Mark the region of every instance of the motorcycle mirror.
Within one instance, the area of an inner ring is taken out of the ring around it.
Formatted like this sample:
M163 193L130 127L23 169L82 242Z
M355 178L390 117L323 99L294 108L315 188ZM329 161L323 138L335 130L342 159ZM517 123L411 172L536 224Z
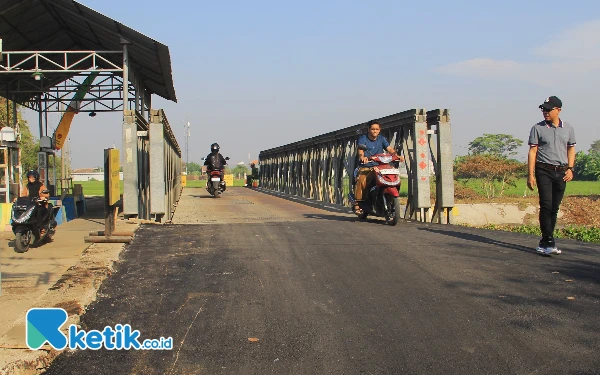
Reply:
M230 158L228 157L226 157L225 160L230 160Z
M358 146L358 150L361 150L366 151L368 149L366 145L362 144L359 144Z
M49 194L50 191L46 189L47 190L42 190L42 193L45 194Z

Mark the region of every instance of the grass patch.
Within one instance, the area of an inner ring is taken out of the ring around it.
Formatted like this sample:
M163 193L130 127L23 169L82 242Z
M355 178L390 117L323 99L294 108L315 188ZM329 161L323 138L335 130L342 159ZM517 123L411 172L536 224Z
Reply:
M600 228L592 226L567 226L567 227L555 229L553 236L556 238L566 238L580 241L589 242L600 243ZM479 228L495 230L500 230L520 233L536 235L541 237L541 232L539 226L529 225L504 225L488 224L490 225L480 226Z
M84 196L104 196L104 181L99 181L74 181L73 184L81 184L82 186ZM120 193L123 194L123 181L120 181Z
M565 194L567 196L579 196L596 195L600 194L600 181L572 181L567 183ZM531 191L527 188L527 180L523 178L516 181L514 186L507 186L504 192L504 196L520 197L527 196L538 196L537 190ZM482 187L484 183L479 179L461 179L455 181L457 186L459 184L476 192L483 197L486 197ZM496 197L500 193L499 184L497 184L496 193Z

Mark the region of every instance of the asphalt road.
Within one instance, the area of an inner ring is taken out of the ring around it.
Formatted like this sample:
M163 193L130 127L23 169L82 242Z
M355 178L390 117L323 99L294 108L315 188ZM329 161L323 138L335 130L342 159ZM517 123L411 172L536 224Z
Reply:
M143 227L123 253L118 269L102 286L99 297L82 318L82 327L88 330L128 323L145 338L173 337L173 351L84 350L64 352L45 374L478 374L600 374L600 271L600 246L572 241L557 242L564 254L547 258L534 253L537 238L526 235L449 226L402 222L396 227L383 226L380 221L358 222L351 215L319 209L241 189L238 193L228 191L219 201L199 199L205 192L188 195L186 203L196 199L195 209L206 212L209 204L227 205L227 199L239 206L244 199L261 210L268 206L275 218L262 223L225 220L214 224L182 224ZM297 220L276 212L278 208L287 212L292 204Z

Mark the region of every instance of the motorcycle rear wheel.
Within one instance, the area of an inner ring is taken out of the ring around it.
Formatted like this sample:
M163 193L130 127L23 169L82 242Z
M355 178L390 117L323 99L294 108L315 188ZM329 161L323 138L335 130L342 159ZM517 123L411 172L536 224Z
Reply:
M15 236L15 252L20 253L24 253L28 251L30 246L31 239L31 235L30 232L22 233L23 232L18 232Z
M211 181L213 193L213 195L215 198L219 198L221 193L219 186L220 182L216 181Z

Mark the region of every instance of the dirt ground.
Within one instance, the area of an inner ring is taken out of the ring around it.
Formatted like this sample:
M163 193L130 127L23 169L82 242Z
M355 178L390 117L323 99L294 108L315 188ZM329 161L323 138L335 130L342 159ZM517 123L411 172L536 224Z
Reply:
M576 225L595 226L600 226L600 195L594 195L590 196L566 196L563 200L560 208L562 215L557 224L564 226ZM537 196L521 197L496 197L490 199L483 197L473 190L456 183L455 188L455 203L517 203L523 205L532 205L537 207L539 203Z
M41 350L33 351L27 348L25 342L26 329L25 314L30 307L62 307L70 314L68 324L78 324L79 317L96 297L97 290L102 281L112 273L113 267L125 245L121 243L86 243L83 238L91 232L104 229L103 199L86 199L87 211L85 216L70 221L59 226L53 241L31 249L25 253L15 253L13 249L14 234L10 231L0 231L0 258L2 270L2 292L0 296L0 363L0 374L39 374L59 352L46 345ZM121 231L133 232L140 226L119 220L116 228Z

